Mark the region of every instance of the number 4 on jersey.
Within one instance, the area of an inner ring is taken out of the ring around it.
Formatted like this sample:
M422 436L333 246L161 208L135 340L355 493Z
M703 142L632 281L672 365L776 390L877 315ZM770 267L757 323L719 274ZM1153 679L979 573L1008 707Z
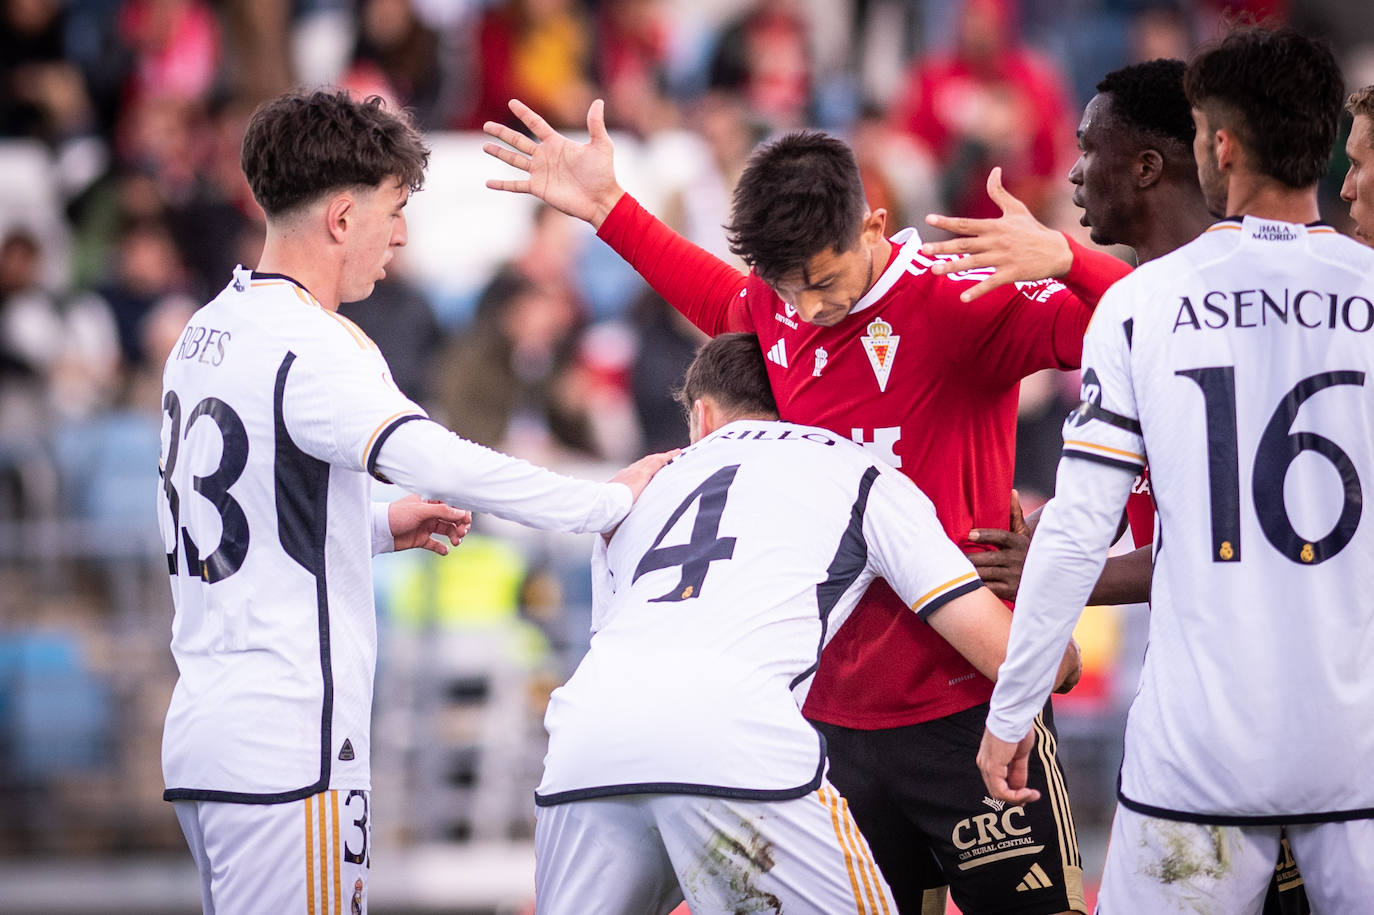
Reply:
M719 469L688 495L674 511L636 567L632 583L645 574L659 569L681 567L681 577L678 583L666 593L656 598L651 602L674 602L699 597L711 562L733 558L736 537L718 537L720 520L725 507L728 492L740 465L731 465ZM688 543L660 548L661 541L695 501L699 505Z

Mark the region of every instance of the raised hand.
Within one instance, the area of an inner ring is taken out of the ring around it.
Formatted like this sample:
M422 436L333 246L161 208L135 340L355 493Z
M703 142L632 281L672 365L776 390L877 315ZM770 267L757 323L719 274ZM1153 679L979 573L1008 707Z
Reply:
M483 132L507 145L488 142L481 147L485 153L528 174L526 179L489 179L485 185L491 189L533 195L565 213L588 222L598 229L625 191L616 182L613 158L613 145L605 125L604 102L598 98L591 105L587 114L588 143L578 143L558 132L541 116L522 102L512 99L509 108L531 132L532 138L504 125L489 121L483 125Z
M987 182L987 192L1004 214L996 219L956 218L933 214L927 216L926 223L963 237L923 244L921 250L924 255L963 255L957 259L937 262L930 270L938 276L972 269L993 268L993 273L962 293L961 301L969 302L990 291L1010 283L1064 276L1072 266L1073 258L1066 237L1036 220L1024 203L1009 193L1002 185L1000 167L991 169Z

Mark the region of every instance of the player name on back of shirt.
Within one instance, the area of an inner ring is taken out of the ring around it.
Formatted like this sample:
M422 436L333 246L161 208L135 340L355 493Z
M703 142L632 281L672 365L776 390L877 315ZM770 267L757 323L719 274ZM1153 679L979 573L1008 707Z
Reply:
M1183 295L1178 302L1172 332L1216 330L1227 328L1245 329L1284 326L1298 328L1335 330L1340 329L1363 334L1374 328L1374 305L1368 297L1309 289L1269 289L1251 288L1235 290L1210 290L1198 295Z

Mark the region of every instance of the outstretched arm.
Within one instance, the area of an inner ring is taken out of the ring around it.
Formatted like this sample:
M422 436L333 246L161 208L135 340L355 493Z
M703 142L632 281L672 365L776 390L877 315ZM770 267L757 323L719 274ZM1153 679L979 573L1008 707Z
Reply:
M1094 306L1109 286L1130 271L1130 267L1111 255L1085 248L1036 220L1024 203L1006 191L1001 182L1001 168L993 168L989 174L987 186L988 195L1004 213L997 219L969 219L930 214L927 219L928 224L960 236L946 241L927 243L921 247L926 256L957 255L960 259L938 262L931 270L939 276L972 269L991 268L993 273L961 294L961 301L969 302L990 291L1010 283L1059 278L1083 301Z
M587 115L588 143L578 143L558 132L541 116L522 102L514 99L509 102L510 109L531 132L532 138L504 125L489 121L483 125L483 132L507 145L488 142L483 145L484 152L528 174L526 179L492 179L485 182L488 188L509 192L530 194L571 216L584 220L598 229L625 192L618 184L614 171L613 144L605 126L604 102L597 98L590 107Z
M612 142L605 128L603 101L594 101L588 113L589 142L579 144L560 134L532 109L515 99L509 106L533 134L533 139L494 121L483 125L486 133L508 145L485 143L484 152L529 174L528 179L493 179L485 182L490 189L534 195L567 214L585 220L597 229L598 236L630 264L662 297L707 334L749 329L744 302L740 296L747 278L734 267L687 241L643 209L615 180Z

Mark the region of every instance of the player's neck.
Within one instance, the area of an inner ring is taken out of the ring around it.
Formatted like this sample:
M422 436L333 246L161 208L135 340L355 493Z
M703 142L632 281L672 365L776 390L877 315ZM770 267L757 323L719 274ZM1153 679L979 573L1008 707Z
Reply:
M340 273L338 267L317 244L309 242L293 233L275 231L269 226L263 252L256 270L261 273L271 273L287 276L304 286L326 310L337 311L340 303Z
M1214 215L1208 210L1201 194L1195 187L1187 191L1166 195L1150 210L1139 240L1132 246L1136 253L1138 263L1144 263L1171 252L1196 238L1215 221Z
M1284 222L1306 224L1318 221L1320 217L1315 187L1294 189L1265 176L1238 173L1231 177L1228 187L1226 215L1231 218L1248 216Z

